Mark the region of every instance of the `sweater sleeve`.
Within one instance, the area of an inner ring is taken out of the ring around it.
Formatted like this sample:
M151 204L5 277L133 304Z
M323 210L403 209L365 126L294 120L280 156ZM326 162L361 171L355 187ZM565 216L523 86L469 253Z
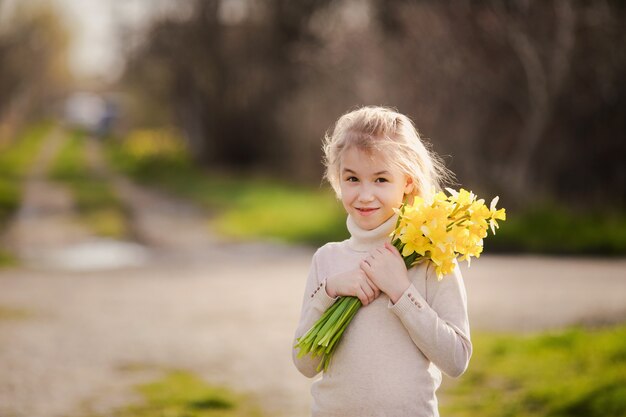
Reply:
M314 254L306 283L300 318L292 344L292 357L295 365L302 374L310 378L318 374L317 368L322 359L321 357L311 358L311 355L306 355L301 358L297 357L299 349L295 347L298 338L304 335L322 315L338 298L331 298L326 291L326 282L325 277L320 276L318 267L319 257L319 248L318 251Z
M436 276L435 269L429 265L427 274L426 284L428 303L412 283L395 304L389 303L390 310L397 315L407 330L412 340L428 359L432 362L442 371L452 377L459 377L467 368L472 351L468 316L467 311L467 297L460 270L457 263L453 272L445 276L439 281Z

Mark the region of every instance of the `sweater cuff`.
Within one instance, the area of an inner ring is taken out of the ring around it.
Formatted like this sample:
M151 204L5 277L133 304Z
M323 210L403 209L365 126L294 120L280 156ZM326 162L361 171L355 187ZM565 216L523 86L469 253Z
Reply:
M316 309L323 312L325 311L339 299L339 297L332 298L328 294L326 290L326 280L323 280L313 292L310 296L311 300L311 305Z
M397 315L401 317L408 313L408 312L417 310L419 311L423 309L427 304L426 300L422 296L412 283L398 300L394 305L391 301L389 301L388 308Z

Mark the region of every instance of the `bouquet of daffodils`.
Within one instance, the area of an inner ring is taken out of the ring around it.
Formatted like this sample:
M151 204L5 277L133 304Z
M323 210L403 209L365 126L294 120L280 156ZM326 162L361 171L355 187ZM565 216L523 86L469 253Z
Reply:
M394 230L391 235L391 242L400 252L408 269L425 260L433 262L438 279L452 272L455 266L454 259L467 260L469 265L472 256L478 258L483 250L483 240L487 235L489 227L494 235L498 225L497 221L506 219L505 209L497 209L498 196L493 199L489 207L473 193L463 189L457 191L447 188L449 196L442 192L437 193L430 202L416 196L412 205L403 204L400 209L395 209L399 216ZM295 347L299 348L298 358L308 354L314 357L323 357L317 369L327 371L332 356L343 333L362 304L357 297L342 297L331 306L304 336L298 338Z

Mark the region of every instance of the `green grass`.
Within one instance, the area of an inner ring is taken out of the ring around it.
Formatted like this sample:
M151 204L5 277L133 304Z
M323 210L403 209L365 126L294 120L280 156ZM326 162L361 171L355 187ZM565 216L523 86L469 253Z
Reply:
M15 266L19 264L18 260L13 253L0 247L0 267L4 268L7 267Z
M626 324L616 327L593 329L574 328L558 332L551 332L534 335L477 334L473 336L474 352L468 371L457 381L449 380L444 384L445 389L441 396L441 414L450 417L549 417L626 417Z
M213 222L217 231L223 234L242 238L257 237L274 237L289 242L295 242L319 245L329 241L340 240L346 238L345 215L340 205L331 194L320 190L297 188L284 185L265 183L259 182L256 186L241 193L237 205L219 216Z
M157 416L188 417L262 417L263 415L259 408L247 397L222 387L210 385L191 373L179 371L168 374L160 380L138 386L137 390L143 397L143 404L131 405L117 411L114 415L118 417L153 417Z
M22 133L18 139L14 141L5 148L0 149L0 227L4 227L9 218L19 206L21 193L21 183L26 172L32 163L46 135L50 131L51 125L48 123L40 123L29 127Z
M73 194L81 220L97 235L115 238L124 238L128 233L128 227L124 207L106 179L98 177L87 164L85 156L85 144L86 138L85 134L76 130L62 148L53 163L50 174L51 178L69 186Z
M46 121L41 123L30 125L13 141L9 143L6 147L0 148L0 235L5 229L10 219L19 207L21 199L21 187L24 176L36 157L44 139L51 129L52 125ZM6 266L16 264L15 258L9 253L0 248L0 266Z
M500 251L523 251L558 254L597 254L620 255L626 254L626 214L613 211L601 212L575 212L554 204L542 204L521 213L508 213L507 220L503 222L496 235L487 242L488 248Z

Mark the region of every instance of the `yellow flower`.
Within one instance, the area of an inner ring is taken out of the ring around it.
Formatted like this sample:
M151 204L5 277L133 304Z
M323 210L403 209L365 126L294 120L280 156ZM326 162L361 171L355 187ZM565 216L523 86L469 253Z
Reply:
M475 200L476 196L471 192L461 188L458 192L449 188L445 188L452 195L448 198L452 203L456 203L459 207L464 206L470 204Z
M496 220L502 220L502 221L506 220L506 214L505 209L496 209L496 205L500 197L496 196L491 202L489 212L490 210L490 215L489 224L491 228L493 234L495 234L495 228L500 228Z
M425 255L426 251L430 250L431 246L430 240L422 234L420 230L412 224L409 224L405 230L405 234L401 236L401 240L405 245L402 250L402 256L406 257L414 253L417 253L423 256Z
M470 233L468 228L464 227L457 227L451 229L449 233L453 240L454 244L454 250L462 254L466 252L466 248L470 243Z
M454 269L454 265L453 261L456 257L453 251L451 246L447 245L449 246L445 246L443 250L439 247L434 247L431 253L431 258L432 262L436 265L436 270L437 276L440 281L443 275L450 273Z
M451 260L447 260L440 266L436 266L436 273L439 281L440 280L444 277L442 276L445 275L449 274L453 271L455 266L453 261Z
M504 208L502 209L500 209L494 212L493 211L492 218L495 220L506 220L506 213Z
M436 219L433 219L429 224L422 225L420 229L427 238L432 242L433 246L437 246L443 248L444 245L449 242L449 237L446 231L446 224L438 224Z
M437 205L439 204L446 203L449 201L447 196L442 192L440 191L435 194L433 198L433 205Z
M490 207L485 206L485 201L464 188L457 191L448 188L449 196L442 192L435 193L431 200L426 201L418 196L411 205L405 205L396 212L400 214L397 226L392 235L394 244L400 249L403 257L408 265L412 265L416 256L420 259L427 258L435 264L438 278L454 270L454 259L467 260L469 265L471 257L479 258L483 248L483 240L487 235L490 226L493 232L498 227L497 220L505 220L506 216L504 209L496 210L497 197L491 201Z

